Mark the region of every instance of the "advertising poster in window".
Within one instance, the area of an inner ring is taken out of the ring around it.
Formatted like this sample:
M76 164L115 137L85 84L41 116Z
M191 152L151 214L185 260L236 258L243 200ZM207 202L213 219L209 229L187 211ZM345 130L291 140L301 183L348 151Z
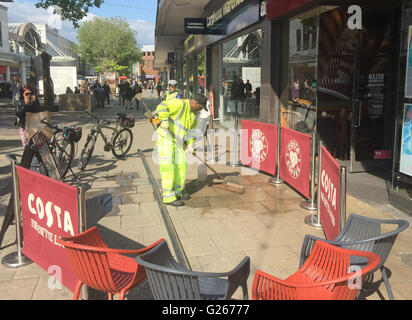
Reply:
M400 166L399 171L409 176L412 176L412 104L404 104L404 112L403 121L401 142L400 161Z
M405 97L408 98L412 98L412 48L411 44L412 38L412 26L409 26L408 39L407 38L408 43L407 56L406 70L405 89Z

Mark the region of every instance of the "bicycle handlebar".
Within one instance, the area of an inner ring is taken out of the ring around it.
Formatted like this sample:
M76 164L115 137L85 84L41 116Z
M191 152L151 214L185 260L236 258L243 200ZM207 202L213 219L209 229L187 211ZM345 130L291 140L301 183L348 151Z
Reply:
M57 126L54 126L50 124L50 123L45 120L48 118L45 118L40 121L40 122L46 125L46 126L55 130L60 130L62 129Z

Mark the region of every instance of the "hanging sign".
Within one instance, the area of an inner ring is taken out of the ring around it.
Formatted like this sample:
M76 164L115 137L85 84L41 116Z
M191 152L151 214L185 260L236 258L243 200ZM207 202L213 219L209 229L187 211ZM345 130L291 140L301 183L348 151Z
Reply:
M78 279L74 272L64 248L56 241L58 237L63 237L74 236L79 229L77 188L24 168L17 166L20 190L21 208L23 224L23 254L25 255L46 271L53 270L55 278L62 284L70 290L74 291Z
M321 148L321 162L319 182L319 187L320 193L319 197L320 201L319 208L319 213L321 224L327 240L334 240L340 231L340 166L334 158L323 145Z
M241 120L241 140L242 138L241 147L241 160L242 164L269 173L273 175L276 170L277 142L277 126L275 125L252 121L246 120Z
M279 165L280 169L280 178L286 182L307 198L310 198L310 164L311 160L310 155L311 151L311 137L302 133L288 128L282 127L281 130L281 146L280 161Z

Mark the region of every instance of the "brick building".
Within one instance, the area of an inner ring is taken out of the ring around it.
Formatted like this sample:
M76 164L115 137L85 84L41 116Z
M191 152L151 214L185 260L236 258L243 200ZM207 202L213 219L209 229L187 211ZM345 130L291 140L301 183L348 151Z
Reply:
M140 68L139 73L141 77L141 81L149 83L153 80L156 84L159 80L159 78L158 71L154 69L154 65L153 65L155 54L155 52L154 45L145 45L141 48L142 54L142 58L143 62L144 63L140 64Z

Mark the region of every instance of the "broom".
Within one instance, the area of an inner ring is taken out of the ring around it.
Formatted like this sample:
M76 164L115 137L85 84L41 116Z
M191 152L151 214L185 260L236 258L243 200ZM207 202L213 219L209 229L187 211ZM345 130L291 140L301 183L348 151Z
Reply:
M213 179L213 180L212 184L218 188L224 189L233 192L241 194L245 193L246 187L240 185L232 182L227 181L214 169L202 159L193 151L192 155L196 157L199 160L208 168L214 173L218 176L219 179ZM152 121L152 118L154 115L148 108L144 102L145 101L142 101L144 106L147 111L145 115L151 123L154 129L155 129L155 127Z

